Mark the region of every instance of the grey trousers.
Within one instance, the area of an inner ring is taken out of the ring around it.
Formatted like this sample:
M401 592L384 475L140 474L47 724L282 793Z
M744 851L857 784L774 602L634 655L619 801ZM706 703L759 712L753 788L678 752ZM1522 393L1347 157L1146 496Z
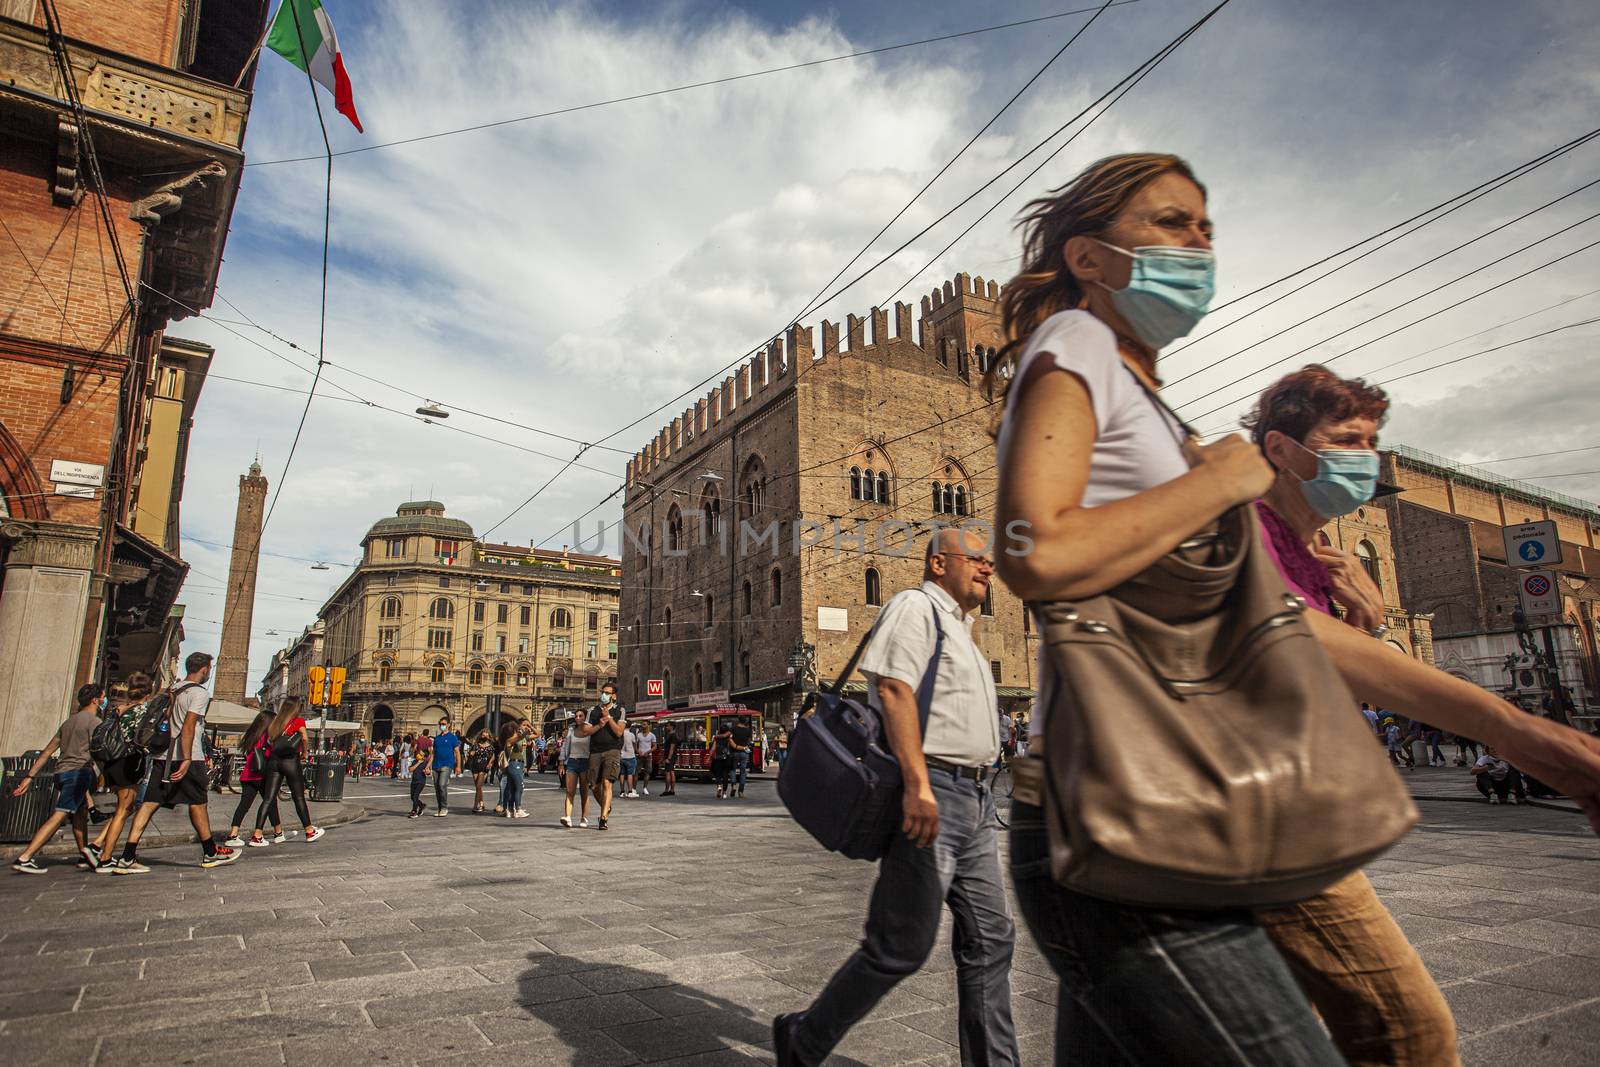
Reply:
M998 1067L1020 1063L1012 1014L1009 975L1016 934L1004 890L998 854L995 811L989 787L929 768L940 817L940 832L934 845L921 850L900 834L883 859L871 898L863 941L791 1030L794 1050L801 1064L819 1065L855 1023L863 1019L898 982L918 971L930 955L937 939L942 907L948 903L953 917L952 947L956 965L959 1001L958 1016L961 1062L968 1067Z

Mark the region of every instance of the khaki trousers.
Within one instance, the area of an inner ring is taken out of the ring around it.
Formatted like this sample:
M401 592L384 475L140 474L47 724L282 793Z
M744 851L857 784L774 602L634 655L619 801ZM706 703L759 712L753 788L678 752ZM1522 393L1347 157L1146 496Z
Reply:
M1280 951L1295 978L1324 1021L1338 1049L1354 1067L1459 1067L1455 1027L1449 1006L1416 951L1377 896L1365 874L1358 871L1317 896L1294 904L1255 909L1256 919Z

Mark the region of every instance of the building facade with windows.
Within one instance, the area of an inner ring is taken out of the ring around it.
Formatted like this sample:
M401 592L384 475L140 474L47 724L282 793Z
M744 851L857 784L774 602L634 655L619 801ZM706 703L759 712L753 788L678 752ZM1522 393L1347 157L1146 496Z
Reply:
M981 523L994 515L993 417L982 376L1000 343L999 285L961 274L925 299L913 332L913 309L902 303L843 324L822 323L820 350L809 327L795 327L663 429L627 466L622 557L620 688L625 703L646 700L649 679L663 680L669 705L682 706L693 695L727 690L735 700L763 710L769 720L788 714L804 686L832 680L891 595L919 583L930 524ZM1008 706L1026 705L1033 698L1036 643L1020 602L997 581L973 629Z
M362 561L323 606L319 620L324 628L322 665L345 667L348 672L339 717L363 721L374 740L434 727L441 713L473 731L490 724L493 701L498 697L497 715L550 723L597 699L600 684L615 677L619 643L620 562L610 557L481 542L466 521L447 516L440 501L402 503L394 516L377 521L362 541ZM289 691L306 682L290 678Z

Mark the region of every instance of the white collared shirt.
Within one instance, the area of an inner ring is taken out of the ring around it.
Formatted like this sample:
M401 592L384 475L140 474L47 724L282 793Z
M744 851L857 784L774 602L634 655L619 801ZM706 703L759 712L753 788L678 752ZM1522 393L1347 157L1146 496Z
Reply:
M937 641L933 612L937 610L944 636L923 746L925 755L964 766L987 766L999 757L997 694L989 664L971 636L972 620L962 615L952 595L933 582L925 581L917 588L904 590L891 598L882 610L876 630L859 666L868 681L870 706L883 713L876 685L879 677L899 680L916 692L921 684Z

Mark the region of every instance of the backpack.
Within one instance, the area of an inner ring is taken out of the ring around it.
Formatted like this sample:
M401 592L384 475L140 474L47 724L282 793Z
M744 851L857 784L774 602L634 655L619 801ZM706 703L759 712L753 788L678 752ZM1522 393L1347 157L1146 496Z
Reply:
M154 697L146 703L144 710L134 727L131 741L134 748L155 757L161 757L168 751L176 735L181 735L181 725L176 732L173 727L172 714L176 707L175 700L179 694L191 688L197 687L199 683L186 682Z
M817 694L815 711L800 720L791 734L783 773L778 778L778 794L794 819L824 847L853 859L879 860L900 830L902 781L899 763L887 742L878 712L865 702L843 697L842 689L876 630L876 625L863 638L833 686ZM935 649L916 693L920 728L925 734L944 637L942 625L930 598L936 634Z
M125 736L121 727L121 715L114 711L108 711L102 715L99 723L92 732L89 743L89 752L92 759L104 766L120 761L135 752Z

